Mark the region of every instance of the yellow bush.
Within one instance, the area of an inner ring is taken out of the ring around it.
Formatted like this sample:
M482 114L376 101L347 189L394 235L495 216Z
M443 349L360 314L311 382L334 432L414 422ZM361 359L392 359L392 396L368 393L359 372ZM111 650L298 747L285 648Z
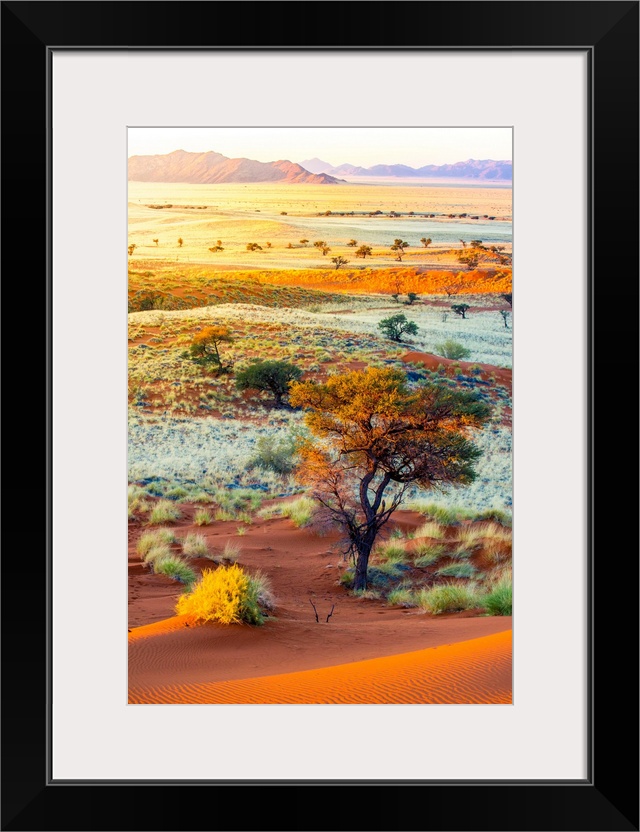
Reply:
M187 615L193 621L214 621L224 624L241 623L262 624L262 616L258 603L258 594L254 581L236 564L226 567L222 566L215 570L204 570L201 579L194 587L190 593L180 596L177 602L176 611L179 615Z

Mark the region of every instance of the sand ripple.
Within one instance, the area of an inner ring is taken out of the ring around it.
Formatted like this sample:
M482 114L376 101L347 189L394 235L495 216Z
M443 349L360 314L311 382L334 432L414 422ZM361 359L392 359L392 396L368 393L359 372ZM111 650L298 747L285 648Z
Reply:
M510 704L512 700L512 632L506 631L468 641L382 658L368 660L319 669L232 681L167 685L136 685L130 689L129 703L225 704Z

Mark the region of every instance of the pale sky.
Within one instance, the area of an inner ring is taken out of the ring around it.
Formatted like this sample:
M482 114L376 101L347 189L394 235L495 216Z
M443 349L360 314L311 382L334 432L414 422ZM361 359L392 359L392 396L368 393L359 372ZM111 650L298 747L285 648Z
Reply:
M180 149L193 152L215 151L231 158L244 157L263 162L285 159L296 163L316 157L335 166L346 163L368 167L375 164L404 164L415 167L431 164L439 165L474 159L512 160L512 131L510 127L450 128L394 127L390 128L344 127L293 128L289 127L244 128L170 127L129 127L128 132L128 156L164 154Z

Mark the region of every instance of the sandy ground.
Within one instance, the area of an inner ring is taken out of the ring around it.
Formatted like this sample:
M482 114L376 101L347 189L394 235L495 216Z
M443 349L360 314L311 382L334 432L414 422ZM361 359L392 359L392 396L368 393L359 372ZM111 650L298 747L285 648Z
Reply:
M135 545L143 529L131 523L129 559L129 693L131 703L192 702L280 703L375 702L511 702L511 617L485 617L478 611L431 616L413 608L389 607L382 601L354 599L337 582L346 564L335 549L336 533L320 536L306 528L296 529L290 520L278 517L254 522L240 539L235 536L237 523L231 521L198 528L191 525L196 506L183 505L184 518L175 526L178 536L195 529L206 536L211 549L220 550L229 539L242 543L241 565L249 571L262 570L271 578L276 598L275 618L258 628L245 625L190 625L185 618L172 615L180 588L166 576L150 574L137 555ZM395 525L404 531L417 528L425 519L415 512L397 511ZM208 560L190 561L196 570L212 566ZM316 623L310 599L319 611L320 623ZM334 606L330 621L324 620Z

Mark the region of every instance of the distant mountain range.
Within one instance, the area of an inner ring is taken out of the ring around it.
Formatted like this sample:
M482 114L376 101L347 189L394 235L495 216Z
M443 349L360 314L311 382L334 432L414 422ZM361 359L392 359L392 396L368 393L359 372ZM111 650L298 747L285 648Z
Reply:
M388 165L380 164L365 168L349 164L343 164L336 167L318 158L304 160L300 163L301 167L315 174L323 174L338 177L342 176L439 178L494 180L512 180L512 165L511 161L479 160L470 159L452 164L439 165L427 165L417 168L400 164Z
M337 184L340 180L329 174L311 172L298 164L283 160L265 163L245 158L229 158L213 151L198 153L177 150L169 154L144 156L131 156L128 161L128 179L132 181L153 182L168 182L202 184L277 182L315 184Z

